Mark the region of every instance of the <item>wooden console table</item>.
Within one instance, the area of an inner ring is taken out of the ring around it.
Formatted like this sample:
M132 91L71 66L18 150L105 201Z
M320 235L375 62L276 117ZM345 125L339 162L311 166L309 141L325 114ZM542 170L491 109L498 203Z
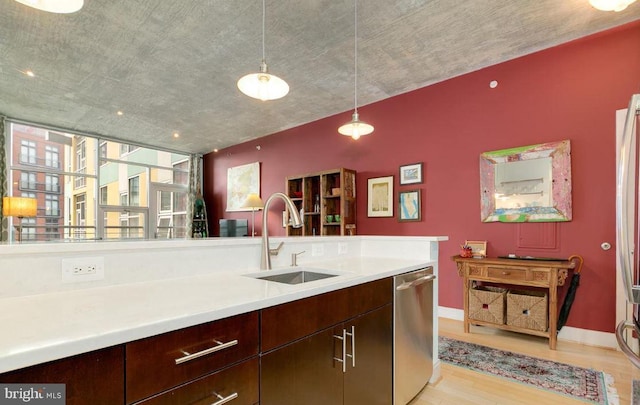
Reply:
M568 270L574 268L575 263L568 261L534 260L508 259L504 258L463 258L455 255L452 259L456 262L459 276L463 277L464 293L464 332L469 334L470 324L488 326L506 330L530 334L549 338L549 346L551 350L556 350L557 336L558 303L557 286L563 286L568 275ZM470 284L474 281L531 287L540 287L548 289L549 302L548 309L548 320L549 326L547 331L539 331L506 324L497 324L469 318L469 296Z

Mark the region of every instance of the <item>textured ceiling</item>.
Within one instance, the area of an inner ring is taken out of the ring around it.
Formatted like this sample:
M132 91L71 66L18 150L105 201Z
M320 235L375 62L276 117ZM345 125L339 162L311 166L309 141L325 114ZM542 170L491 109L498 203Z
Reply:
M83 10L70 15L52 14L34 10L12 0L0 0L0 114L13 118L178 150L204 153L354 109L353 0L267 0L266 55L270 71L286 80L291 88L288 97L265 103L242 95L234 85L240 76L257 71L261 58L262 3L258 0L86 0ZM358 103L364 105L622 24L640 19L640 1L619 13L592 10L587 0L394 0L360 0L358 7L359 48ZM37 75L31 79L22 73L29 68ZM171 137L176 130L182 135L178 140Z

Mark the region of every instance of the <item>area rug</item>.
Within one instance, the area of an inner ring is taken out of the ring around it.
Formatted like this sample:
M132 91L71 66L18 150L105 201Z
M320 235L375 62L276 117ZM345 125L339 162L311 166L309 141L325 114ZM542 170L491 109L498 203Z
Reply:
M603 372L537 358L475 344L460 341L444 337L439 337L439 357L444 362L487 374L493 375L546 390L554 392L590 403L606 405L618 405L618 395L612 385L614 380Z

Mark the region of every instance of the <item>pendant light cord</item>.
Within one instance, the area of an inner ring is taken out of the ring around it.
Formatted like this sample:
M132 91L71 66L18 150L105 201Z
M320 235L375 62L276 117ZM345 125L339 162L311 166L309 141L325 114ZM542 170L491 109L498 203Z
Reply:
M357 79L358 53L357 47L358 41L357 8L357 0L354 0L354 30L355 34L354 45L354 62L355 60L354 67L354 102L355 106L354 111L357 114L358 105L357 100Z
M265 0L263 0L262 3L263 8L262 25L262 61L266 63L265 52L265 22L266 16L265 18L266 13L266 9Z

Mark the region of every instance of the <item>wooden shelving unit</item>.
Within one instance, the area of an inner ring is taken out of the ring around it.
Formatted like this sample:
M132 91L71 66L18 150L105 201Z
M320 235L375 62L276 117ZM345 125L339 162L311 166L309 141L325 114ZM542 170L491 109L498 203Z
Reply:
M356 191L355 187L356 171L348 169L340 168L337 169L287 177L286 182L287 194L302 213L303 221L303 227L297 229L287 226L287 236L333 236L356 235Z

